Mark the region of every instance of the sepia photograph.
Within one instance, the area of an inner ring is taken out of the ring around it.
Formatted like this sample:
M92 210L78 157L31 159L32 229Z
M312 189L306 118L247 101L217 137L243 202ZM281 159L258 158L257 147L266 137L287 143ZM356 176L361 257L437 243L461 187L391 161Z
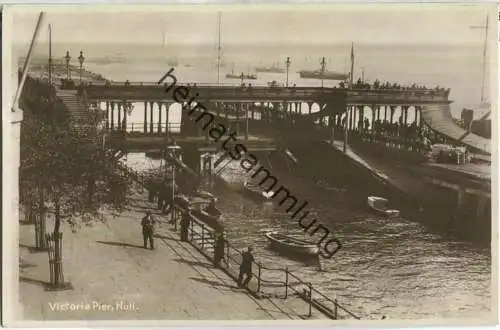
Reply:
M174 321L287 321L315 324L394 325L497 324L497 189L492 189L497 159L490 154L496 142L497 62L497 4L383 4L251 5L199 5L3 6L3 21L3 213L3 323L12 326L68 321L78 324L107 321L167 322Z

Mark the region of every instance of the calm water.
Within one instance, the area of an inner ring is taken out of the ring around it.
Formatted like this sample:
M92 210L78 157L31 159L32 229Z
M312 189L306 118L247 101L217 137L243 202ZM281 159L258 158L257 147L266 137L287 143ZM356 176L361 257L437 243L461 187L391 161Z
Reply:
M301 227L278 207L258 205L237 192L222 188L215 192L220 198L218 204L224 215L224 219L230 241L238 247L254 246L256 256L265 265L276 267L288 267L331 297L336 297L358 315L373 317L386 315L390 318L474 318L487 317L490 310L490 260L489 250L475 247L466 243L442 237L426 229L423 225L403 219L382 219L364 210L352 206L347 193L322 191L297 178L292 180L290 188L296 196L306 196L318 218L330 227L343 244L343 248L331 259L323 260L321 272L316 263L292 260L267 249L268 244L263 234L267 230L278 230L302 236ZM130 165L138 169L158 167L159 161L151 160L140 154L130 154L127 160ZM240 182L244 179L238 170L239 164L233 164L221 174L227 181ZM264 279L271 279L276 275L270 274Z

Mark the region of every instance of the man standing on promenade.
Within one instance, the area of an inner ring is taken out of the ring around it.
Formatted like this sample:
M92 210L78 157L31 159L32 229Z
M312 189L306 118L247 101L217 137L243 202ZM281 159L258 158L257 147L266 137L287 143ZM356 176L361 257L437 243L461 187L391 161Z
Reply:
M252 247L248 247L247 251L242 253L242 262L241 262L239 274L238 279L238 285L239 287L243 287L247 286L252 277L252 263L254 262L254 258L252 254ZM243 276L246 275L246 279L242 284Z
M144 244L144 248L148 249L147 248L147 242L149 239L151 250L154 250L154 243L153 238L155 221L150 211L147 211L146 216L141 220L142 229Z

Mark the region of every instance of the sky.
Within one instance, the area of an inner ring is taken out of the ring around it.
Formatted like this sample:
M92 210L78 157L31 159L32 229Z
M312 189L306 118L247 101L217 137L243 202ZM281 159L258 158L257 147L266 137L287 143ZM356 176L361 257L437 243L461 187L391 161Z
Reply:
M61 7L45 8L46 14L38 42L45 43L48 39L47 26L52 23L52 39L54 43L76 42L95 43L161 44L165 31L167 44L188 44L215 43L217 36L217 10L222 12L222 42L226 44L342 44L346 43L381 44L478 44L484 42L484 32L470 29L470 25L485 25L486 14L490 8L490 36L495 35L495 4L401 5L390 4L362 5L273 6L246 6L216 7L202 4L194 7L155 6L129 7L125 6L87 7ZM26 8L15 11L14 20L14 44L27 44L31 39L40 8Z

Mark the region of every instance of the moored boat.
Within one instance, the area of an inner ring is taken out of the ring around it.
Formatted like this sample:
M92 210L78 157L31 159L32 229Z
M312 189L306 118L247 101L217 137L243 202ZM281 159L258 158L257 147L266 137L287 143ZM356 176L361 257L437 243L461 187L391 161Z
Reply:
M192 211L193 215L201 221L205 223L212 228L218 231L223 231L224 227L222 221L222 213L219 209L215 208L214 208L209 212L206 210L202 208L197 208Z
M253 200L259 203L262 203L271 202L274 195L274 191L267 191L258 185L250 183L246 180L243 185L245 195L246 195Z
M300 239L286 235L278 233L276 230L272 232L267 232L265 235L269 241L271 245L271 247L288 252L297 254L314 255L319 255L319 247L316 243Z
M372 209L376 211L378 213L384 215L388 217L397 217L401 214L399 210L389 208L388 203L390 202L386 199L381 197L372 196L368 196L368 206Z

